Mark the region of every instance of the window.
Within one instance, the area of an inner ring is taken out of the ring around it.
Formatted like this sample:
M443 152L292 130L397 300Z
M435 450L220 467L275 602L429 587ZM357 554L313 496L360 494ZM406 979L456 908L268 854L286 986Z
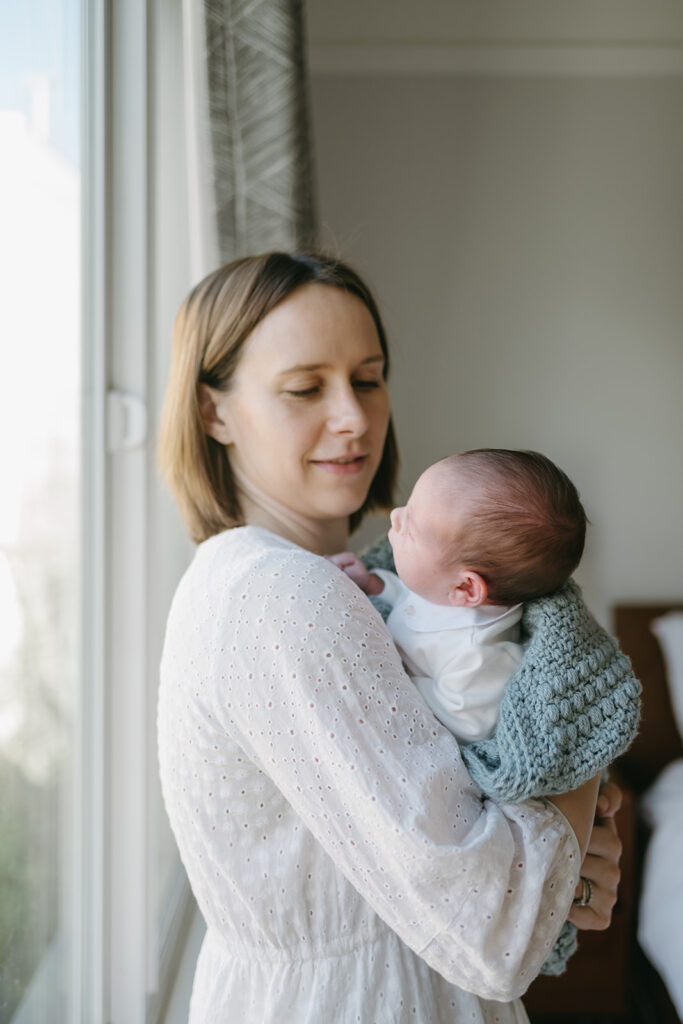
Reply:
M188 888L161 804L156 763L156 684L163 628L170 597L191 552L172 502L156 479L154 430L165 380L172 314L190 285L182 260L169 275L169 253L156 225L178 223L176 202L164 206L151 157L162 94L153 88L155 34L171 22L179 51L180 3L132 0L25 0L0 12L0 480L0 1024L148 1024L158 1021L190 903ZM176 110L163 112L175 149L170 165L178 162ZM182 181L173 181L173 196L182 191ZM177 62L165 72L177 79Z
M75 794L75 739L80 663L80 410L81 371L80 290L81 179L79 149L80 125L80 6L77 0L56 0L48 5L33 1L4 7L2 18L0 69L0 254L0 335L3 339L0 378L0 412L2 501L0 505L0 910L0 1023L62 1022L67 1019L72 1002Z

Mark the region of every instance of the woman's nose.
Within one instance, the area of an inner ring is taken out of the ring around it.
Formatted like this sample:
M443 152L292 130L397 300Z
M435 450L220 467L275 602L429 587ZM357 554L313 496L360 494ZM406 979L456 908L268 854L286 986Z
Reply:
M335 391L331 399L331 406L328 418L328 425L331 430L337 433L347 433L356 436L360 436L367 430L368 420L366 413L357 395L351 386Z

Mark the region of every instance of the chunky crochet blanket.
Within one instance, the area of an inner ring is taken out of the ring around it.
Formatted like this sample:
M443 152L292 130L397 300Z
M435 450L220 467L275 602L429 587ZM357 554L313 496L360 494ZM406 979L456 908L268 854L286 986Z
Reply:
M462 745L462 752L470 773L486 795L501 801L519 801L574 789L597 773L627 749L636 734L640 708L640 685L633 674L630 661L588 611L576 582L570 581L555 594L525 604L522 620L523 641L527 644L525 655L516 673L508 681L500 707L498 724L492 738ZM384 539L364 553L363 559L368 568L385 568L395 572L390 545ZM386 612L380 597L373 601L382 613Z
M640 708L640 685L634 676L629 659L619 651L617 644L594 619L583 602L580 589L572 580L554 594L525 604L522 620L522 639L528 646L518 669L506 685L495 732L489 739L462 745L462 754L471 775L486 795L500 801L518 801L572 790L598 773L626 749L636 735ZM567 921L549 960L544 966L544 973L560 973L576 944L575 929ZM362 555L366 567L395 570L390 544L384 538ZM380 597L371 599L385 619L390 609Z
M492 738L463 746L463 755L472 776L484 792L500 800L518 800L576 789L625 751L637 733L640 705L640 685L633 674L629 659L619 651L616 641L599 626L582 601L580 588L571 580L558 592L525 605L521 625L527 644L525 656L505 689L496 730Z

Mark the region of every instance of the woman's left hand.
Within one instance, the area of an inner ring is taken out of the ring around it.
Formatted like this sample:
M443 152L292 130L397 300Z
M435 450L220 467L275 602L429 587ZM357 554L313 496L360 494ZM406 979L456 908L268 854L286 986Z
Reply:
M622 802L622 792L615 783L607 782L603 787L598 798L595 823L592 830L586 855L581 868L582 879L587 879L592 889L589 903L585 906L573 905L568 918L581 930L605 930L611 923L612 911L617 899L617 891L620 878L619 862L622 851L622 845L618 835L614 817ZM580 880L575 897L580 897L585 885Z

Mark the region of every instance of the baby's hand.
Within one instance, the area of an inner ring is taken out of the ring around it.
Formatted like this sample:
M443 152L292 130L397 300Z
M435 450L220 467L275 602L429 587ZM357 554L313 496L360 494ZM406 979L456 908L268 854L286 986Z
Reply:
M337 554L325 556L341 569L368 595L376 595L382 592L384 588L384 584L378 576L369 572L361 560L350 551Z

